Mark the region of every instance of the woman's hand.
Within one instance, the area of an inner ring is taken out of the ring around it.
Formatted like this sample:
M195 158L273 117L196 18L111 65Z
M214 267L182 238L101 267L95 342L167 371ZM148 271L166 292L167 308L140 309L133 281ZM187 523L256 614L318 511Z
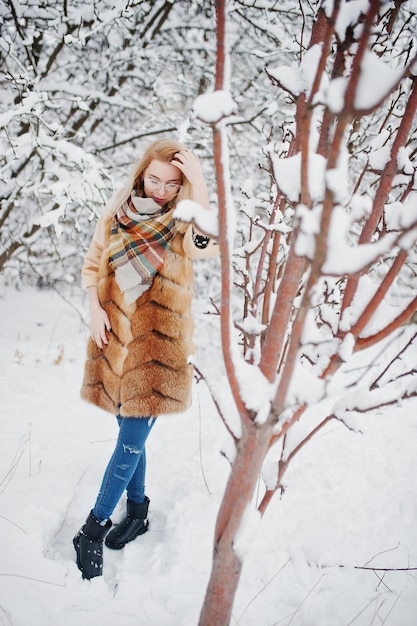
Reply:
M111 332L111 325L107 313L101 306L98 297L96 285L89 288L89 298L90 320L90 325L91 337L99 348L102 349L104 344L108 345L108 340L106 330Z
M186 150L182 150L175 154L171 162L172 165L176 166L180 170L190 183L192 187L192 199L205 208L209 208L209 202L207 188L200 164L199 158L190 151Z
M186 150L182 150L175 154L171 162L174 166L178 167L193 186L202 182L205 183L198 156L194 155L191 151Z

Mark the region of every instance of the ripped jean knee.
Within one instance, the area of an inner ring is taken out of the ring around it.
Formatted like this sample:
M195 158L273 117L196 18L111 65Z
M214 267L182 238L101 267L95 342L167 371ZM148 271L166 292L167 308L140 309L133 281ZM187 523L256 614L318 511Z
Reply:
M142 451L135 446L136 445L128 444L123 444L124 452L127 452L133 454L141 454Z
M139 459L133 457L132 462L121 462L117 464L114 469L114 476L121 480L126 481L126 472L128 477L130 480L130 470L133 464L135 470ZM123 444L123 449L124 455L142 455L143 451L139 449L135 445Z

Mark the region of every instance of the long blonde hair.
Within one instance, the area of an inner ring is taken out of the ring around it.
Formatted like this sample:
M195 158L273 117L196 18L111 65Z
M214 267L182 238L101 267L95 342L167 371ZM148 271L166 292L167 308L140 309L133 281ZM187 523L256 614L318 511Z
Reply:
M134 164L125 185L112 196L106 206L114 214L122 203L123 204L130 196L132 189L138 185L142 179L143 173L153 160L170 163L176 153L187 148L178 141L166 139L160 139L149 145L145 151L141 159ZM170 208L174 207L181 199L191 198L191 185L187 178L183 175L182 187L179 193L170 204Z

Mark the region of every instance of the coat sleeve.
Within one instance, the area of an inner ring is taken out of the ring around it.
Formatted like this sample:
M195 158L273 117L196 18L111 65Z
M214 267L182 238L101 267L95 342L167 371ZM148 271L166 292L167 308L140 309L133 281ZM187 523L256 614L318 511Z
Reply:
M100 217L97 222L94 234L87 252L84 258L84 263L81 271L82 285L83 288L87 288L91 286L97 285L98 279L98 271L103 250L107 245L109 233L109 226L111 215L109 212L105 211Z
M216 240L206 236L194 226L191 223L184 234L183 245L184 252L192 259L207 259L219 254L219 246Z

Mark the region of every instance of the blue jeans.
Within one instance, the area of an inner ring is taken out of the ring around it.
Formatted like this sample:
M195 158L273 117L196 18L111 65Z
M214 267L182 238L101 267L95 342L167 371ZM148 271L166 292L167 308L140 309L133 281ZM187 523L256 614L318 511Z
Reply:
M143 503L145 498L145 480L146 464L145 443L155 421L155 418L122 418L118 416L119 433L114 452L107 466L96 502L93 509L93 514L100 523L109 519L126 488L128 499L136 503Z

